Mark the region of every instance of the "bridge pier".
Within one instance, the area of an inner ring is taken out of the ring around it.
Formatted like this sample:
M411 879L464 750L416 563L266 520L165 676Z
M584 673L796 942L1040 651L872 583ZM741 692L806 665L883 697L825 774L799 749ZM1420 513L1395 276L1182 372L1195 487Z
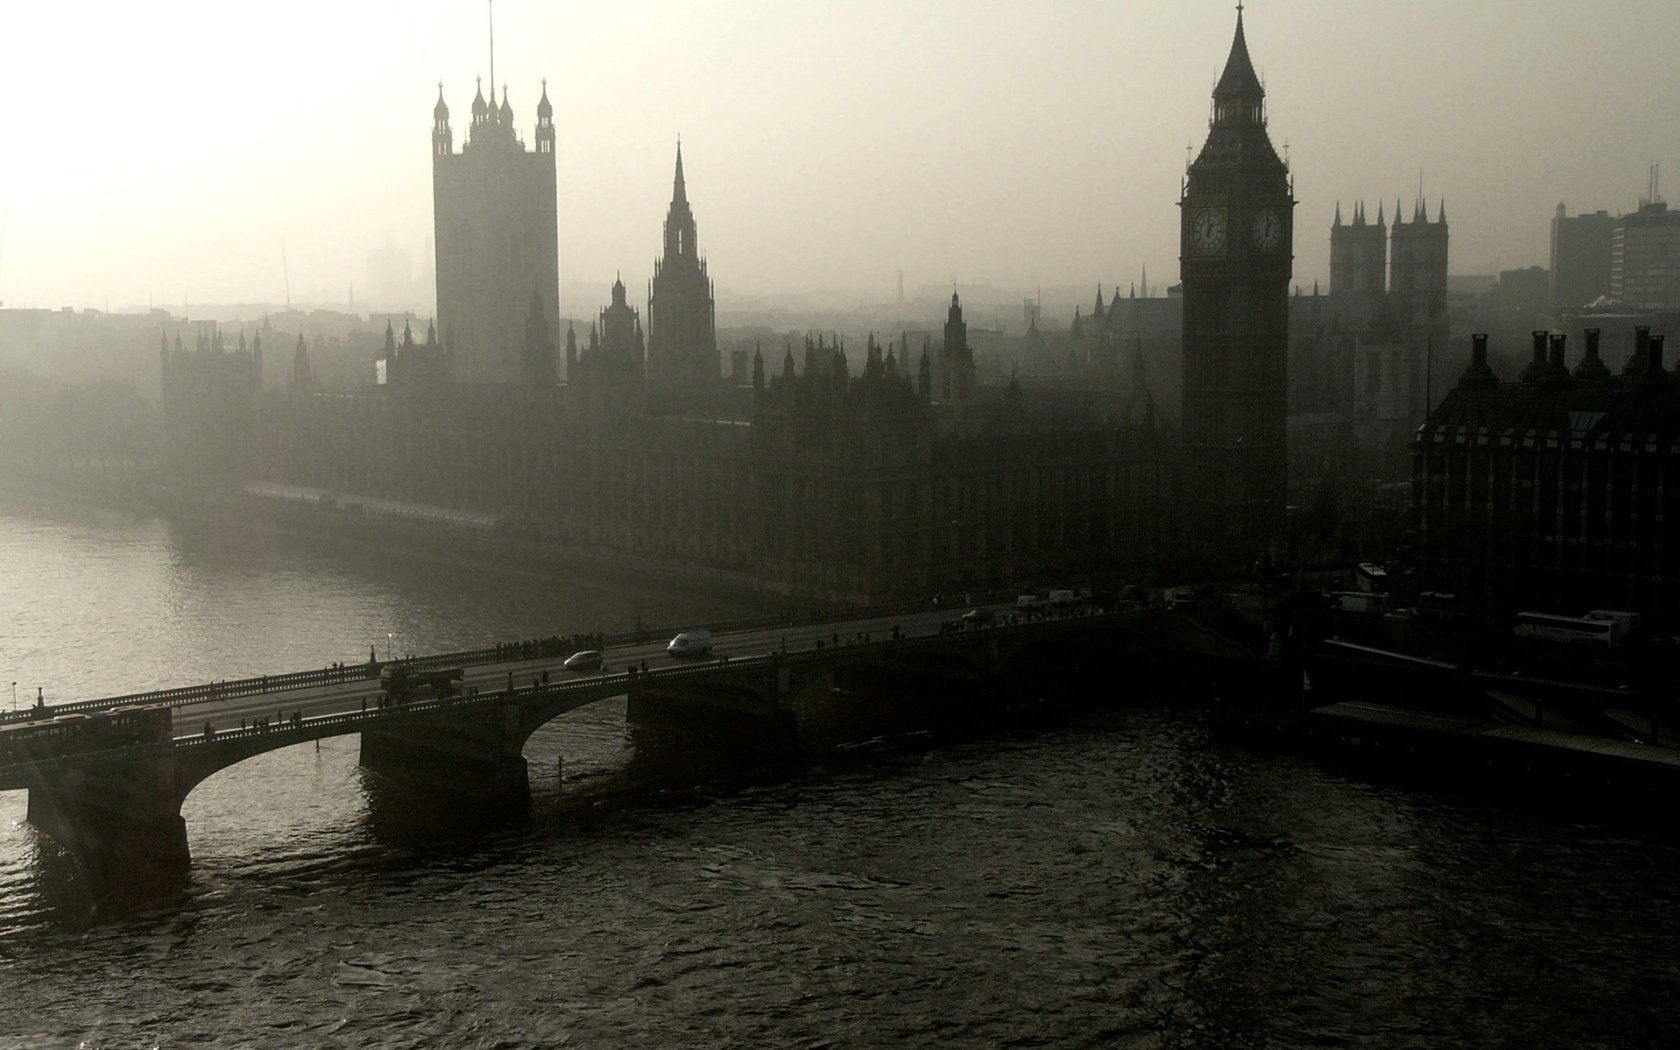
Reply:
M29 787L27 820L67 849L79 861L89 881L91 894L102 901L121 903L152 900L183 886L191 862L185 822L179 811L185 796L174 775L172 758L166 754L127 763L71 769L47 775Z
M427 793L452 795L473 801L529 806L530 794L527 765L522 749L527 733L521 729L520 711L512 705L497 705L486 710L464 709L446 720L427 720L362 730L359 764L402 786Z

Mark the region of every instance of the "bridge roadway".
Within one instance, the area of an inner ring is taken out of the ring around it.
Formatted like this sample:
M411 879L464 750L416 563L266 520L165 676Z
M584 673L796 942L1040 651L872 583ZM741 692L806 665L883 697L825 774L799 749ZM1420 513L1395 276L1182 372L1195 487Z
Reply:
M67 705L86 712L174 697L176 733L168 743L70 751L0 766L0 790L29 790L28 821L71 850L101 896L146 898L175 887L191 863L181 805L195 786L216 772L258 754L325 737L360 733L361 765L423 795L504 806L530 803L524 745L532 732L562 714L610 697L627 695L629 720L715 736L781 753L798 749L796 706L802 698L832 695L836 682L979 699L1001 677L1058 666L1071 645L1079 652L1106 651L1123 636L1146 647L1158 620L1149 610L1010 621L1013 608L993 605L994 620L982 628L950 632L944 627L962 611L948 607L834 623L717 632L710 658L678 660L665 655L665 639L609 647L604 673L575 674L562 668L565 654L468 664L460 653L464 689L454 697L379 705L378 679L365 667L275 677L280 681L313 680L315 684L263 690L268 678L232 684L250 695L224 696L200 687ZM414 667L438 667L437 657L414 660Z
M767 628L715 634L712 656L697 659L671 657L665 652L670 638L603 649L604 673L594 674L566 671L562 663L571 653L463 666L462 689L490 693L505 690L510 683L522 690L548 672L550 687L573 682L623 683L626 669L646 661L649 673L672 668L690 668L722 660L761 656L784 649L790 655L817 649L817 643L855 645L865 636L872 642L887 642L896 626L902 639L935 636L967 608L949 607L918 613L874 617L837 623ZM197 698L176 704L176 739L189 743L201 736L207 724L219 735L250 728L257 719L268 718L274 730L297 712L304 720L376 711L382 693L377 677L217 699ZM988 606L997 622L1016 611L1011 606Z

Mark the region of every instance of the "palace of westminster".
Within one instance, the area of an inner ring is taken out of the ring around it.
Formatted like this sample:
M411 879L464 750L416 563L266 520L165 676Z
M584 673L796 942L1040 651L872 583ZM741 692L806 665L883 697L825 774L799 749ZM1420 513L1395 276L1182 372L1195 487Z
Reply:
M1239 7L1234 38L1213 95L1208 134L1181 187L1181 286L1174 290L1171 356L1182 361L1176 428L1158 417L1141 372L1152 299L1113 300L1047 341L1031 321L1018 377L982 385L959 296L952 294L941 340L763 346L732 379L720 367L714 292L687 192L679 143L664 241L642 312L619 281L586 335L559 321L555 130L546 88L537 107L533 150L521 142L510 103L478 93L460 150L440 88L432 128L437 319L422 336L389 328L370 383L354 394L317 389L302 335L284 389L263 388L261 343L229 350L217 335L162 346L165 453L176 479L464 512L528 543L721 574L773 591L846 599L1078 584L1105 588L1151 575L1229 572L1283 556L1293 461L1311 459L1294 420L1337 412L1356 421L1350 444L1413 462L1414 507L1425 571L1470 593L1544 580L1554 599L1607 581L1648 606L1678 574L1662 543L1678 486L1663 486L1658 462L1680 455L1680 413L1661 375L1661 340L1624 383L1562 367L1562 348L1549 343L1520 383L1498 384L1480 347L1467 377L1430 418L1429 364L1453 361L1446 318L1446 211L1431 221L1420 200L1410 222L1335 217L1329 296L1290 297L1295 202L1290 174L1267 137L1264 90L1249 57ZM1637 490L1631 501L1580 496L1583 478L1626 476ZM1589 428L1605 417L1647 431L1657 456L1640 435L1599 436ZM1132 387L1103 381L1132 348ZM1470 572L1494 552L1498 571ZM1499 430L1506 415L1530 428ZM1585 397L1595 417L1569 406Z

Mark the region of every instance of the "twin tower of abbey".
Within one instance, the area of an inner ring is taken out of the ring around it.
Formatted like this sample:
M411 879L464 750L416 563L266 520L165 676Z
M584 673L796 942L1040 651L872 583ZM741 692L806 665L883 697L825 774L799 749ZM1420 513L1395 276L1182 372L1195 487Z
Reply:
M1073 585L1108 589L1151 573L1248 565L1282 541L1286 484L1285 425L1293 205L1290 175L1267 137L1263 89L1248 55L1240 11L1225 68L1215 90L1208 138L1181 188L1182 427L1172 432L1105 382L1033 385L980 383L959 297L951 296L940 340L854 343L822 338L757 350L748 375L722 376L716 331L715 299L687 194L680 145L662 252L641 314L620 282L587 333L560 324L554 115L544 87L529 148L522 140L506 92L476 95L460 149L440 87L432 129L438 319L424 337L390 331L369 383L354 393L316 391L301 336L287 386L263 387L259 348L163 349L167 449L180 479L292 501L294 514L380 514L487 528L534 551L670 567L780 591L843 599Z

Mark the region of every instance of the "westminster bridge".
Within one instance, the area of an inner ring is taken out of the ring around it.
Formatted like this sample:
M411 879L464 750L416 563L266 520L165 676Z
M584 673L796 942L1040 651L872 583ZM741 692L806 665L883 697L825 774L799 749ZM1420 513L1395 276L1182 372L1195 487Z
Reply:
M820 698L843 705L848 694L890 693L908 703L973 704L977 712L997 690L1065 672L1073 664L1090 671L1122 649L1151 651L1164 616L1157 610L1079 611L1026 617L1001 606L984 623L953 618L953 609L900 610L842 621L793 625L776 620L743 629L714 631L714 650L699 660L671 658L647 632L605 640L603 669L578 675L563 668L566 651L540 643L308 671L46 707L0 717L0 726L164 704L174 713L172 734L154 742L59 754L41 753L0 765L0 790L28 790L28 820L78 858L97 895L146 898L179 883L191 862L182 802L208 776L259 754L329 737L360 733L360 764L429 803L529 805L530 791L523 746L534 731L557 717L609 698L626 698L626 717L633 724L716 737L785 755L797 753L798 711ZM459 667L453 696L395 701L382 690L380 673L395 665L414 673Z

